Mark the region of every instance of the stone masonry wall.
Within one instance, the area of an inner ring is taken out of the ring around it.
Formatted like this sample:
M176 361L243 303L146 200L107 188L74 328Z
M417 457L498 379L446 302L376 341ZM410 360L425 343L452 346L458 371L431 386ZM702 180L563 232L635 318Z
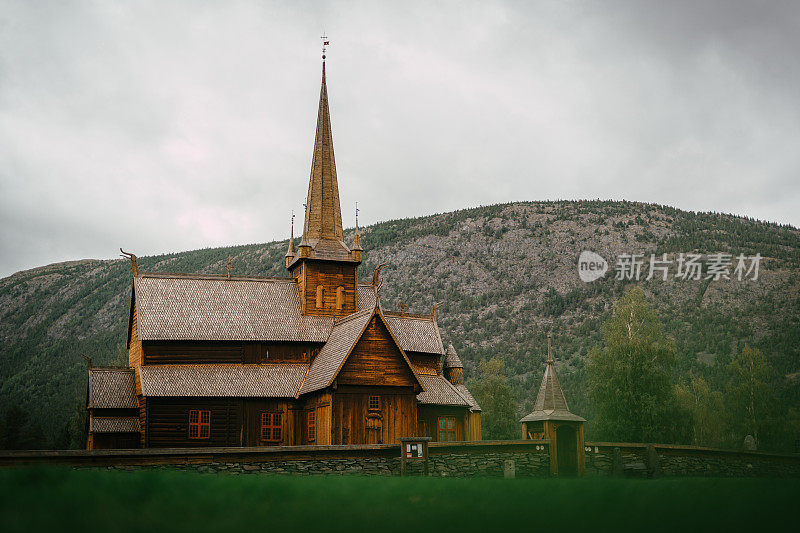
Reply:
M618 475L627 476L696 476L719 477L800 477L800 456L726 450L720 450L689 446L646 444L586 443L586 476Z
M239 474L252 473L305 475L400 475L400 445L359 445L355 446L301 446L258 448L228 448L38 451L0 451L0 466L14 466L38 464L60 464L83 468L106 468L124 470L164 468L202 472ZM586 458L585 476L636 476L640 477L677 476L800 477L800 455L783 455L754 452L719 450L687 446L627 443L587 443L584 450ZM516 477L547 477L550 473L549 441L529 441L491 441L448 443L431 443L429 450L429 475L440 477L503 476ZM408 461L407 474L420 475L423 469L421 462Z

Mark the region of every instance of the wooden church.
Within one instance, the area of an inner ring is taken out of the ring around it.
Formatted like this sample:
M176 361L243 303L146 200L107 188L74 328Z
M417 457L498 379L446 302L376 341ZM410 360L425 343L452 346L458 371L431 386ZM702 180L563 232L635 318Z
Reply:
M88 379L88 448L305 445L396 443L400 437L427 436L436 441L481 440L480 407L464 385L463 366L452 346L444 349L434 310L429 316L383 310L379 297L379 268L373 276L373 284L360 284L357 276L363 253L358 227L350 247L344 241L323 58L321 92L302 237L296 248L292 231L285 260L290 277L277 278L139 272L134 255L128 334L129 369L90 368Z

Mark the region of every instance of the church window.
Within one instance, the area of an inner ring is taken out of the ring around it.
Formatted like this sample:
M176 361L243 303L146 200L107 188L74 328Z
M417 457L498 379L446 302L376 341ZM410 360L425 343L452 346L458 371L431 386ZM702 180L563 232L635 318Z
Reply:
M307 438L308 442L314 442L316 435L316 411L312 410L308 412L307 423L308 421L307 428L308 434Z
M380 402L380 396L376 395L372 395L370 396L369 397L368 406L369 410L380 410L381 403Z
M280 442L282 437L282 413L276 412L261 412L261 440L268 442Z
M341 286L337 288L336 295L336 309L338 310L342 310L344 305L344 288Z
M322 308L324 304L324 289L322 285L318 285L317 287L316 294L316 307L318 308Z
M438 417L438 442L444 442L455 441L456 437L455 433L456 423L455 417Z
M188 437L191 439L210 439L210 410L190 410L189 413Z

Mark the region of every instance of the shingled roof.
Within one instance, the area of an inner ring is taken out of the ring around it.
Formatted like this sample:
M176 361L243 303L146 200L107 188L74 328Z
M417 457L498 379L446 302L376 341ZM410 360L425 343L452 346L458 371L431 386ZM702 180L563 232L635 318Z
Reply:
M465 397L448 381L443 376L437 375L418 375L425 389L425 391L417 395L417 399L421 404L434 405L461 406L468 407L471 406Z
M92 415L90 418L89 431L92 433L137 433L141 430L138 417L99 417Z
M226 278L211 276L144 273L134 278L139 340L197 340L325 342L330 338L334 319L329 316L302 316L296 284L291 280L260 278ZM440 354L444 352L438 327L432 318L390 316L385 319L403 350ZM359 310L373 309L375 305L374 291L371 285L359 285L358 298Z
M566 399L556 374L550 346L548 344L548 357L545 371L534 408L532 412L519 421L524 422L546 420L553 420L576 421L585 422L585 419L570 412L567 403Z
M98 409L115 408L138 408L138 403L135 392L134 370L130 369L90 368L88 372L88 408Z
M303 316L295 282L290 280L247 278L227 278L195 276L180 276L164 274L144 274L134 278L134 286L139 336L140 340L162 340L293 341L324 342L328 337L332 323L332 317Z
M440 355L444 354L444 349L437 323L432 316L422 316L418 315L402 316L387 311L384 316L398 342L404 351L413 351ZM375 304L374 288L369 284L360 284L358 294L358 303L359 309L371 309Z
M143 396L171 397L296 397L308 369L308 365L296 364L218 364L214 365L165 365L139 366L142 391Z
M456 389L467 401L470 405L470 411L482 411L481 407L464 384L457 384L453 385Z

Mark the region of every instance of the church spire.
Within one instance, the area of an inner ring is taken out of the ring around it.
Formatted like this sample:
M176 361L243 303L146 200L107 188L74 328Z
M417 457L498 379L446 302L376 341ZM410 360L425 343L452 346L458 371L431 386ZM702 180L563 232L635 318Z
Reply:
M343 243L343 230L336 170L331 129L326 81L325 61L323 54L322 79L313 157L305 214L303 238L314 248L319 240L337 241Z

